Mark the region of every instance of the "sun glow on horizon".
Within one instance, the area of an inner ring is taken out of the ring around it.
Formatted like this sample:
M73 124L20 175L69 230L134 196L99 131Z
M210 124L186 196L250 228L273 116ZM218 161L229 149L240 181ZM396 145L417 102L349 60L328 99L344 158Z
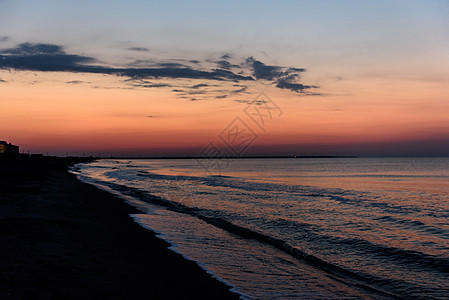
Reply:
M294 18L289 10L264 1L257 8L259 17L247 13L250 6L235 10L237 3L209 4L210 16L203 16L190 8L150 5L158 26L150 17L142 18L137 6L125 8L136 15L135 20L127 18L121 27L104 16L92 23L93 11L86 14L86 23L76 27L59 19L57 14L70 3L54 5L44 22L38 10L25 19L22 3L6 1L0 13L0 24L9 31L0 31L0 81L2 122L0 138L21 145L22 150L55 154L74 153L130 153L134 155L193 155L211 142L227 147L219 136L235 118L240 118L248 129L258 137L246 151L250 155L330 154L411 154L434 155L449 154L449 96L449 57L448 20L442 17L449 8L433 0L426 5L417 1L381 2L376 5L362 4L356 1L340 6L327 2L305 5L299 16ZM262 92L283 112L281 117L270 116L262 129L244 112L247 105L262 105L255 102ZM25 23L36 28L33 37L5 13L10 8ZM181 8L193 13L183 17L192 20L199 16L204 23L182 23L174 17L181 15ZM58 31L56 23L75 35L71 41ZM158 11L173 11L173 15L164 18L154 13ZM81 15L79 7L66 17L71 20ZM107 9L119 14L118 6L114 4ZM106 28L115 28L119 34L114 36ZM187 28L196 29L190 35L186 36ZM143 8L148 8L149 3L138 2ZM287 6L297 7L297 3L291 2ZM151 23L157 29L149 30Z

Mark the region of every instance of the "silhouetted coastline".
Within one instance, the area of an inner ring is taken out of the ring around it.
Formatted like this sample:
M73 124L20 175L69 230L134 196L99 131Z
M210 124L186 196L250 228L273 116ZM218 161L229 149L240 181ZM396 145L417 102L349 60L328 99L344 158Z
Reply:
M95 158L73 157L50 157L41 155L26 158L4 157L0 159L0 189L2 197L0 203L0 234L2 242L2 255L0 259L0 292L5 299L100 299L203 298L238 298L237 294L230 293L228 287L214 279L194 263L167 249L167 243L155 237L155 234L133 222L129 215L137 211L113 195L77 180L75 176L67 171L68 167L77 163L91 161Z

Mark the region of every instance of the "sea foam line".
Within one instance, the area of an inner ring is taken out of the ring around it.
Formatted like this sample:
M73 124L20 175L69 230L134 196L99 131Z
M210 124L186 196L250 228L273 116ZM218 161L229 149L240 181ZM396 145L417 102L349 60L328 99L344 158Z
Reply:
M166 242L170 245L168 249L182 256L184 259L195 262L198 266L215 279L229 287L231 292L238 294L240 299L245 300L251 299L250 296L240 291L239 287L232 284L217 275L201 262L183 253L179 245L170 240L167 235L162 232L150 227L139 220L139 214L128 214L134 222L140 226L155 233L156 237ZM145 202L140 205L141 199L124 194L110 186L110 184L106 184L92 178L81 175L75 165L75 167L70 168L69 172L76 175L77 179L85 183L93 185L97 188L112 194L122 199L128 204L145 213L147 213L149 209Z

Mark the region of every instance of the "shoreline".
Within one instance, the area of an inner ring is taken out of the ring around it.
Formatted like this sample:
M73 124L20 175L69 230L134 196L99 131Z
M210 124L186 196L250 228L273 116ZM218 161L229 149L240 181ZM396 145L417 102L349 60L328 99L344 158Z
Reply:
M79 180L68 169L69 163L65 160L6 162L0 164L0 191L2 195L0 203L0 236L3 254L0 260L0 292L8 299L18 299L29 298L37 299L60 298L72 299L123 298L144 299L157 298L215 298L238 299L239 295L230 291L230 287L212 277L195 263L168 249L170 244L156 237L156 233L142 227L133 221L129 215L138 211L118 197Z

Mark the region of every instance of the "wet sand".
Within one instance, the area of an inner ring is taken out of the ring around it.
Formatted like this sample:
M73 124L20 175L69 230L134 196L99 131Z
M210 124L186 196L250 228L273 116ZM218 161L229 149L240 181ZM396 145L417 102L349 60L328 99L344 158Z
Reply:
M55 159L50 161L0 162L0 294L2 299L169 299L177 298L189 299L238 299L237 295L230 292L228 287L213 278L194 263L167 249L167 243L155 237L154 233L137 225L128 215L137 211L113 195L77 180L75 176L67 172L68 162L64 159Z

